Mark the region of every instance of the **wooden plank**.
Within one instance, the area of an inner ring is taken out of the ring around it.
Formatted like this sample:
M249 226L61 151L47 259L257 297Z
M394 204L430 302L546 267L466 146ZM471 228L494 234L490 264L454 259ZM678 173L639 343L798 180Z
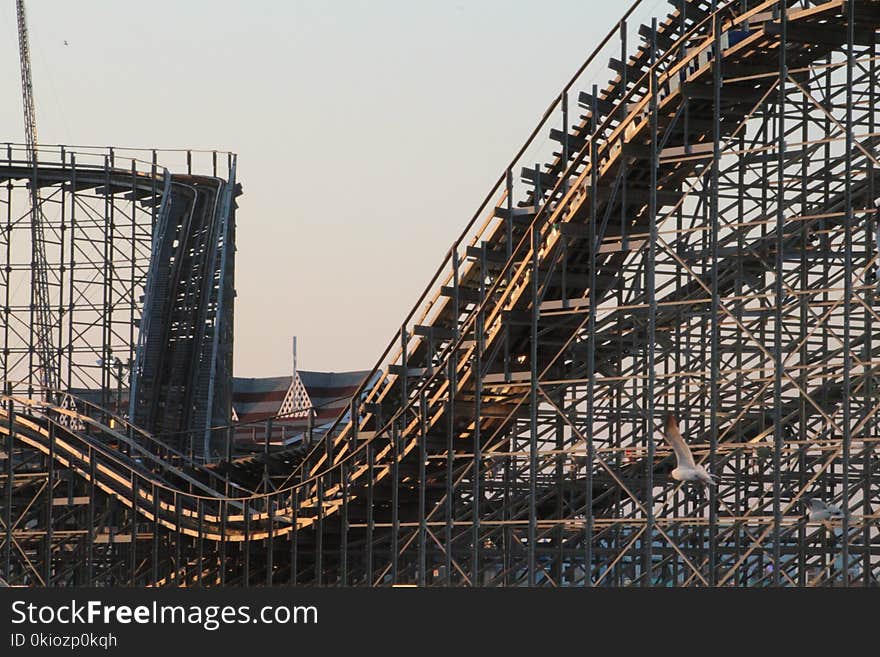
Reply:
M698 144L691 144L687 147L690 152L686 152L685 146L666 147L659 155L660 159L684 157L695 155L712 154L714 151L714 143L700 143Z
M567 136L570 152L578 152L584 148L587 143L587 139L578 135L568 133ZM562 144L566 134L562 131L554 128L550 130L550 138L555 141Z
M599 253L604 253L627 252L640 250L647 241L643 239L634 239L628 240L626 246L624 246L622 241L623 240L607 244L603 244L598 250Z
M523 167L521 171L521 176L524 181L535 186L536 181L540 181L541 190L548 191L553 189L557 182L557 177L551 173L543 171L539 171L529 167Z
M485 250L486 260L488 261L502 264L506 262L507 258L505 253L493 250L487 248ZM466 250L466 257L475 259L475 260L480 261L483 249L473 246L468 246Z
M584 297L555 300L548 300L539 305L539 311L571 310L576 309L587 309L589 306L588 298Z
M120 544L131 543L131 534L127 531L121 531L123 532L113 534L105 533L100 533L95 535L95 544ZM136 533L136 541L149 540L153 537L152 533Z
M606 115L613 111L614 107L614 102L602 97L600 91L600 96L596 99L597 109L600 114ZM584 91L580 91L578 98L578 104L583 108L587 110L592 110L593 104L593 97L591 93Z
M483 402L481 405L481 418L491 418L504 419L510 416L514 417L518 414L527 413L529 406L524 404L517 406L516 404L504 403ZM472 402L456 401L454 408L456 417L469 417L473 418L476 410L476 405Z
M511 382L516 382L531 381L531 371L519 371L517 372L510 372L510 376L506 379L503 372L488 374L483 379L484 383L489 384L501 384Z
M426 325L417 325L413 327L413 334L428 338L443 339L451 339L455 337L454 331L446 327Z
M773 11L766 11L757 13L748 18L749 25L753 25L763 23L774 20L775 17Z
M478 291L471 288L459 286L458 291L459 300L470 303L480 303L480 296ZM452 286L441 286L441 295L449 298L453 298L455 294L455 288Z
M90 499L89 496L78 496L71 498L68 497L52 498L52 506L70 506L85 505L89 504Z
M511 216L515 218L520 217L534 217L536 213L535 206L516 207L509 211L506 207L494 207L494 215L499 218L506 219Z
M422 377L428 375L434 374L434 368L420 368L410 367L404 368L399 365L391 364L393 365L389 365L389 373L399 376L406 376L410 378Z

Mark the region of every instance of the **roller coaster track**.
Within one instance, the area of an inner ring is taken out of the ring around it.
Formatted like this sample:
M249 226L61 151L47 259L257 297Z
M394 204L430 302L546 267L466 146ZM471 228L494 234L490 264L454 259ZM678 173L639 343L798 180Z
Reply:
M131 288L140 283L144 289L142 312L134 320L139 326L138 343L132 345L130 413L139 426L167 434L191 432L182 448L193 458L209 459L212 420L228 418L231 405L231 343L232 303L230 247L234 249L234 227L229 219L234 200L240 189L235 183L233 163L228 182L216 176L143 172L123 169L79 163L71 153L59 164L42 163L36 175L27 165L12 160L0 167L0 177L9 183L35 178L31 186L82 194L89 191L107 199L123 196L133 204L157 208L149 268L143 281L132 280ZM72 219L69 229L63 222L54 237L63 261L55 265L63 272L69 267L73 280L78 263L89 256L74 244L69 245L69 262L64 261L65 233L78 226ZM107 245L102 256L105 279L123 277L115 268L135 267L130 263L114 264L109 254L119 236L113 233L113 214L105 218L110 227L96 241ZM51 302L61 316L84 300L84 292L71 290L68 301L61 290ZM119 331L110 322L104 322L102 341L109 343L109 335ZM77 351L72 343L58 346L58 354ZM108 345L97 352L109 363L112 353ZM83 232L89 230L92 218L79 219ZM62 337L60 322L56 322L51 331ZM29 391L41 386L28 377ZM113 309L114 300L104 300L105 308ZM87 330L71 327L71 335ZM62 376L60 364L54 373L57 378ZM11 234L15 224L9 224L6 234ZM134 295L133 289L125 289L124 295ZM67 374L66 385L75 385ZM70 368L83 365L71 362Z
M173 177L172 193L164 197L155 234L153 254L145 291L145 305L133 382L131 416L138 425L164 434L191 432L192 439L182 446L193 459L208 460L218 452L211 447L211 427L215 418L229 418L231 406L231 309L231 296L227 259L231 234L228 219L235 189L234 168L229 184L218 178L187 175ZM218 365L227 376L217 373Z
M89 521L68 519L89 533L76 539L89 558L66 569L51 566L59 540L36 528L29 534L7 526L7 554L15 541L28 582L123 582L160 585L272 584L611 585L874 585L878 573L876 433L879 347L873 339L877 261L875 233L877 144L874 102L878 2L676 2L668 18L638 30L644 42L627 58L627 22L641 7L637 1L562 92L452 248L374 369L375 386L361 391L321 443L204 468L196 454L122 422L124 433L109 427L104 409L57 405L7 396L2 419L10 458L17 445L73 473L68 488L87 491ZM720 477L717 488L704 492L670 479L673 457L656 429L664 412L678 414L696 457ZM579 94L584 113L572 126L567 102L581 76L617 38L622 43L611 83ZM546 128L559 149L546 165L522 168L527 193L517 194L512 170ZM848 515L837 527L807 522L800 504L811 494L839 504ZM99 510L126 542L96 541L94 516ZM18 523L33 515L37 496L23 493ZM35 478L51 491L57 481L34 465ZM156 325L169 329L178 321L156 313ZM168 224L185 231L185 215L178 213ZM185 285L182 270L167 279ZM549 126L559 111L562 130ZM176 298L197 298L182 288Z

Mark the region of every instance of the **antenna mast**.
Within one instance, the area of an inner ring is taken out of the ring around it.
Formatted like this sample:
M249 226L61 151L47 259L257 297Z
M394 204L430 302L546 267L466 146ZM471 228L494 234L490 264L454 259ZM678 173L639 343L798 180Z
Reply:
M50 301L43 221L38 181L37 132L29 49L29 41L24 4L24 0L16 0L22 88L22 98L29 163L32 169L32 176L30 186L32 259L31 316L32 331L31 338L37 357L41 384L47 397L55 387L55 369L53 365L52 314ZM29 387L33 382L29 377Z

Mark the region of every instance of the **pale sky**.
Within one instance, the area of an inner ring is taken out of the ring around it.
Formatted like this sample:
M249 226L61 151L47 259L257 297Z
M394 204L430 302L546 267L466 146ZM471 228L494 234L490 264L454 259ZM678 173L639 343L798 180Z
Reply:
M556 94L629 4L594 0L486 1L339 0L309 1L153 0L147 3L124 0L27 0L40 143L124 146L214 148L238 152L238 178L244 189L237 217L235 372L237 376L269 376L289 373L291 336L298 335L299 368L338 371L372 367L452 243ZM24 141L14 0L3 0L0 16L0 81L7 90L0 108L4 141ZM646 2L666 15L667 1Z

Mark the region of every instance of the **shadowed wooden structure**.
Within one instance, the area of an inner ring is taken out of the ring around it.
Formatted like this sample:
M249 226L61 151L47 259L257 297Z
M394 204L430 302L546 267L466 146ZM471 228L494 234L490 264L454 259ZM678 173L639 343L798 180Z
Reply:
M880 3L863 0L820 2L672 0L669 16L654 20L637 1L561 92L452 247L358 395L321 440L204 466L158 436L109 418L106 409L6 396L0 431L6 437L5 577L12 582L59 584L217 585L664 586L874 586L878 576L878 349L872 337L878 314L876 27L880 26ZM667 413L675 414L696 461L718 479L706 489L672 479L675 458L659 432ZM809 522L805 498L820 499L845 511L834 523Z

